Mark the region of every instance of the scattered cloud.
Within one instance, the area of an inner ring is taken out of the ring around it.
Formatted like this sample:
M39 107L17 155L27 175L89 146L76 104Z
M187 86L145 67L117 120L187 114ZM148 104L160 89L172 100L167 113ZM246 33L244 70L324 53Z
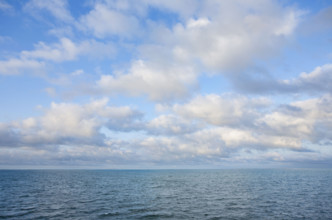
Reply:
M130 70L126 73L117 73L114 75L102 75L100 79L96 83L97 89L99 89L106 94L120 93L134 96L147 95L150 100L155 101L165 101L177 99L181 99L188 96L190 91L195 88L196 80L196 72L191 66L180 66L171 64L163 69L160 69L158 65L153 65L155 64L141 60L139 60L132 63Z
M321 10L316 14L311 15L306 22L305 21L302 27L301 25L301 30L308 34L314 33L331 30L332 26L332 21L331 23L332 17L332 6L328 6L330 7L324 8Z
M46 87L44 91L50 96L53 97L55 97L57 93L56 92L55 88L49 87L47 89Z
M236 78L232 81L235 88L241 91L246 92L262 94L270 93L271 94L288 94L286 93L294 94L299 93L304 94L315 95L320 94L331 93L331 89L332 64L324 64L326 65L316 67L313 71L308 73L304 72L300 74L296 77L291 79L277 79L267 76L258 78L254 78L247 75L237 79Z
M107 106L108 99L95 100L84 105L81 105L69 103L52 103L49 109L44 110L44 115L37 117L31 117L21 121L1 125L2 136L8 136L8 138L3 139L0 144L3 147L14 145L36 147L47 145L68 144L86 144L103 145L105 137L99 131L100 128L106 124L117 120L122 121L126 118L135 117L138 113L127 106L119 107Z
M91 11L86 15L80 18L80 24L81 28L86 29L92 32L95 36L99 38L103 38L116 35L122 36L129 37L135 34L136 35L139 30L139 21L134 16L122 13L118 11L111 8L108 8L106 4L97 3Z
M173 108L175 112L183 117L202 120L207 123L214 125L223 126L240 126L240 124L253 123L249 120L254 120L259 114L259 108L267 107L271 102L267 99L263 98L251 99L251 100L243 96L223 95L210 94L205 96L198 96L193 99L189 102L182 105L176 104Z
M261 131L270 134L277 134L282 136L294 138L298 139L298 142L309 141L313 143L317 143L331 140L331 136L327 132L331 125L331 112L332 102L331 95L327 94L319 98L308 99L308 100L294 102L286 106L283 106L278 109L263 116L256 122L260 127Z
M30 0L25 6L25 10L29 12L33 15L37 15L35 14L40 10L44 10L49 13L53 16L60 21L67 22L73 22L73 17L72 17L70 12L68 9L68 5L67 0L51 0L47 1L39 0Z
M146 123L145 128L144 128L149 134L156 135L163 135L167 136L178 135L184 135L182 134L192 133L204 127L202 124L193 122L177 115L170 114L168 115L161 115L157 117Z
M194 62L198 62L202 64L211 71L223 74L233 71L239 71L255 63L256 59L265 59L277 53L283 45L287 42L287 38L292 35L298 23L303 12L292 8L283 8L272 1L268 1L260 4L252 3L244 3L236 1L226 1L222 2L216 1L203 2L202 11L196 15L197 19L189 18L183 23L177 23L171 30L167 31L163 28L155 31L155 36L159 38L155 40L165 44L172 50L181 51L182 54L186 54ZM150 55L155 57L155 54Z
M1 11L11 14L15 11L14 10L13 6L9 4L9 3L4 0L1 0L0 3L0 11Z
M0 164L66 164L70 165L99 164L129 165L138 164L220 164L260 161L286 162L293 161L325 161L332 158L330 147L332 140L330 132L332 128L332 64L325 60L325 66L310 59L309 72L275 73L277 64L294 66L294 59L302 60L302 54L291 52L296 47L305 47L314 41L318 41L317 35L303 35L303 30L313 33L321 33L327 40L331 24L331 7L323 8L317 12L304 11L295 3L270 0L242 1L195 0L169 1L144 0L140 1L114 0L87 1L83 7L73 7L80 3L63 0L32 0L18 4L0 0L0 12L23 12L22 17L10 17L0 42L4 50L0 65L1 83L9 83L7 87L20 87L30 76L43 76L28 82L45 95L32 99L23 93L21 97L14 93L1 99L3 105L16 106L12 118L21 114L30 116L8 122L6 115L1 118L7 122L0 122ZM39 115L22 114L18 103L27 98L36 105L50 103L50 107L40 108ZM12 23L25 30L9 29ZM9 40L13 43L13 50L4 44ZM40 25L40 29L29 30L33 24ZM318 42L317 46L329 48L324 43ZM0 92L7 95L8 90L0 88ZM100 97L112 97L111 105L108 98ZM4 19L9 13L2 13Z
M111 43L104 43L93 40L76 43L71 40L67 38L61 38L59 43L56 43L49 45L43 42L40 42L35 46L36 50L24 51L21 52L19 58L13 58L6 60L0 60L0 74L9 75L15 75L26 72L40 72L42 68L46 66L46 62L50 61L55 62L73 61L82 56L88 56L93 59L100 59L111 58L115 55L116 51L115 46Z
M193 0L185 0L181 1L171 0L167 1L149 0L144 0L143 2L149 7L153 7L158 9L164 11L178 15L181 19L186 19L194 15L200 6L201 6L199 1Z
M291 87L296 91L300 92L317 93L331 93L332 83L332 64L327 64L325 65L316 67L312 72L308 73L301 73L299 77L293 80L289 81L283 81L283 85L291 84Z
M35 59L48 60L56 62L69 61L77 59L78 56L83 55L87 55L87 54L91 57L100 57L102 58L106 56L111 56L115 53L115 49L113 44L107 44L95 41L94 40L90 41L84 41L77 44L71 40L67 38L61 38L59 43L56 43L52 45L47 45L43 42L39 42L36 46L35 44L36 49L31 51L21 51L21 57L24 58Z
M6 36L0 36L0 44L3 43L12 41L12 39L10 37Z
M17 59L13 58L5 61L0 61L0 74L7 75L16 75L24 73L28 71L30 72L39 73L41 70L45 65L45 63L44 62L28 59Z

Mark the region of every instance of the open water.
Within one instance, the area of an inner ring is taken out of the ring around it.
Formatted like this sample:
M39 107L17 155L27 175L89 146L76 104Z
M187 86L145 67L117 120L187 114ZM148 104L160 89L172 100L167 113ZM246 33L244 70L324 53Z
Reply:
M0 171L0 219L332 219L332 170L304 169L264 169L260 170L244 169L242 170L44 170Z

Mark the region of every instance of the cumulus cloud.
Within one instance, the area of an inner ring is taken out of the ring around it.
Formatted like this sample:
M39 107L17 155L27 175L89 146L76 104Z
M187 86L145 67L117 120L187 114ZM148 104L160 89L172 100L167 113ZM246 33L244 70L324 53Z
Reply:
M316 14L314 14L305 21L301 27L301 30L309 34L325 31L331 30L332 26L332 21L331 23L332 17L332 6L328 6L330 7L324 8Z
M309 136L309 140L315 142L320 142L326 140L331 141L332 137L328 131L332 128L332 98L331 94L327 94L320 97L302 101L298 101L293 103L294 106L300 108L304 113L304 118L306 118L312 126L312 135Z
M21 51L21 58L37 59L48 60L56 62L75 60L78 56L83 55L97 56L99 57L110 56L114 54L115 50L114 46L111 44L107 44L99 42L93 40L89 41L85 41L78 43L76 43L71 40L67 38L61 38L59 43L51 44L53 45L48 45L43 42L39 42L36 46L35 44L36 49L31 51Z
M257 110L261 107L267 107L269 104L269 100L264 98L251 99L251 100L243 96L209 94L205 96L198 96L193 99L187 103L181 105L177 104L173 107L174 111L183 117L202 120L210 124L223 126L224 125L230 126L235 125L250 123L248 120L253 120L259 115Z
M288 36L292 35L302 13L302 12L293 8L284 8L272 1L268 1L257 3L251 1L244 3L236 1L205 1L200 7L202 8L196 14L183 23L176 24L170 31L166 32L162 29L161 30L165 36L160 39L165 39L164 43L170 48L179 50L188 55L194 61L199 61L207 68L223 74L228 71L240 70L245 67L254 63L256 59L264 59L276 53L279 49L285 43ZM155 34L158 37L163 34Z
M26 146L55 145L70 143L86 143L98 145L103 145L105 137L99 132L99 129L111 121L122 120L129 118L135 117L141 113L133 110L129 107L125 106L122 107L108 106L108 99L102 99L93 101L84 105L81 105L69 103L52 103L49 109L46 109L43 116L37 117L33 117L20 121L2 125L1 128L1 135L8 136L1 144L1 146L13 146L11 145ZM16 143L11 137L15 137Z
M182 20L170 28L160 25L151 25L149 30L151 33L146 43L138 47L140 55L143 59L139 59L133 62L128 71L124 71L120 74L102 75L97 84L97 90L101 90L106 94L125 94L131 96L145 96L154 101L168 101L186 97L197 87L197 76L203 71L223 74L231 78L241 70L254 64L257 59L265 59L276 52L287 42L287 38L292 35L303 12L291 7L285 8L273 1L267 1L258 3L250 2L243 4L237 1L212 1L200 3L194 1L192 5L194 8L177 10L178 5L183 3L172 3L148 1L145 4L163 10L168 10L181 14ZM115 4L97 4L95 9L81 19L101 19L104 12L107 13L104 17L113 10L127 11L129 6L121 7ZM118 32L122 32L103 25L103 29L98 30L98 25L91 25L94 29L96 36L101 37ZM96 13L99 9L103 13ZM122 25L124 29L128 25ZM121 24L121 17L119 23Z
M314 143L318 143L325 140L331 140L331 135L329 135L327 131L331 128L332 121L331 120L331 116L332 102L331 95L324 95L323 97L294 102L286 106L284 106L270 113L263 116L257 121L265 133L274 134L278 134L287 137L296 138L302 141L309 141Z
M91 11L86 15L80 18L80 27L87 30L92 32L96 37L101 38L117 35L128 37L135 34L139 31L139 22L137 18L133 16L128 14L124 14L120 11L110 8L105 4L97 3Z
M248 92L258 94L267 94L265 93L278 94L297 93L313 95L328 93L331 93L332 84L331 86L332 64L324 64L326 65L316 67L314 70L308 73L304 72L300 74L296 77L291 79L276 79L271 77L267 77L255 78L248 75L244 75L240 78L233 78L233 83L235 88L239 90L244 92Z
M332 137L328 132L331 128L331 107L332 99L329 95L319 98L294 102L288 105L283 105L275 109L265 109L270 102L263 99L254 99L250 100L243 97L235 98L234 103L245 103L247 110L239 114L236 109L225 109L230 112L234 112L234 116L229 113L231 117L250 117L251 123L244 124L242 120L228 121L224 120L223 114L209 116L211 107L215 113L221 111L232 101L226 96L208 95L204 97L197 97L182 106L178 105L172 109L174 114L161 115L147 121L142 119L142 114L128 107L113 107L107 105L108 99L98 100L82 105L68 103L52 104L50 108L45 110L44 116L29 118L22 121L13 123L0 125L1 147L20 147L20 151L27 147L33 147L39 150L44 150L43 154L55 150L59 158L70 157L74 160L86 160L91 161L95 158L105 161L110 158L126 163L131 160L140 163L146 161L160 163L203 160L218 161L223 159L236 160L259 156L258 152L266 152L275 160L284 158L278 157L273 149L282 149L299 152L306 150L304 142L315 143L322 143L322 141L331 141ZM112 131L142 131L146 134L132 139L110 139L101 131L102 126ZM257 153L253 155L241 154L243 150L253 151ZM186 113L179 111L179 108L185 106ZM89 151L94 152L94 157L87 155ZM197 107L207 105L206 110ZM206 123L197 123L197 119ZM44 146L53 146L50 150ZM82 149L79 145L91 150ZM264 153L260 157L264 161ZM251 117L253 111L256 117Z
M103 59L113 57L116 52L115 46L111 43L104 43L93 40L76 43L71 40L67 38L61 38L59 43L55 43L49 45L43 42L39 42L35 47L35 50L25 51L21 51L19 58L13 58L6 60L0 60L0 74L9 75L13 75L22 73L27 72L35 72L40 73L45 66L47 61L58 62L71 61L75 60L79 57L85 55L91 58Z
M196 9L184 10L177 10L178 3L147 1L146 4L163 10L172 10L176 13L184 13L183 20L170 28L158 25L152 25L149 30L151 33L146 44L141 45L138 49L142 58L133 62L129 70L119 74L103 75L97 83L97 88L108 94L115 94L120 93L132 96L145 95L151 100L156 101L174 100L188 96L188 92L192 91L196 84L198 73L204 71L224 74L231 77L236 72L254 64L256 59L264 59L279 50L293 33L303 12L291 7L285 8L273 1L267 1L258 3L252 2L243 4L236 1L227 1L223 2L215 1L200 3L195 2L191 5ZM113 2L104 4L98 3L92 11L81 19L87 24L97 37L103 37L123 32L132 33L127 30L127 23L132 23L136 28L136 22L123 21L122 16L112 18L114 9L119 13L127 13L129 5L121 7ZM117 20L121 28L117 29L112 22L106 22L109 26L104 24L106 20ZM130 26L131 31L136 29Z
M200 160L209 161L208 163L212 163L232 157L244 149L256 150L261 152L268 151L272 149L280 149L297 150L301 149L301 143L298 143L297 139L278 136L259 135L250 130L230 128L228 127L214 127L212 128L207 128L195 131L193 133L174 136L150 136L140 141L136 141L132 144L138 148L136 152L138 157L144 160L161 162L162 161L170 161L173 163L180 161L190 161L195 163Z
M20 136L17 136L16 132L15 131L11 125L3 123L0 123L0 145L3 146L18 146L20 142Z
M319 155L318 145L326 146L332 143L331 128L332 109L331 86L332 64L316 67L312 72L302 73L294 78L276 79L267 73L254 72L258 65L279 53L294 35L303 16L303 11L291 6L286 6L275 0L241 1L198 1L194 0L170 1L143 0L139 1L116 0L92 1L90 11L77 16L77 21L70 13L67 1L49 1L31 0L25 6L25 10L36 16L44 11L63 25L49 30L48 34L59 37L59 41L52 43L41 41L31 49L20 52L17 57L0 61L0 74L6 75L41 71L50 64L62 70L70 66L66 74L56 79L52 71L45 71L49 75L45 77L53 86L45 85L43 91L58 98L63 86L74 85L68 93L109 96L118 94L136 97L146 97L152 104L167 106L159 112L151 111L146 119L143 113L126 106L111 106L106 99L95 100L85 104L65 103L52 103L49 108L45 108L40 116L27 118L23 120L0 124L0 162L10 164L12 160L25 159L32 163L35 159L41 163L65 163L84 164L88 162L98 164L171 163L192 162L214 163L219 161L264 160L282 161L296 157L294 151L305 158ZM200 90L200 76L218 74L231 81L236 89L250 93L239 95L233 93L196 95ZM316 98L291 102L255 96L256 94L284 94L295 93L321 96ZM79 63L82 56L104 59L96 67ZM328 22L330 7L316 16L326 30L330 27ZM116 52L116 47L123 49L115 62L108 62ZM73 82L89 79L82 91ZM7 10L6 2L0 0L0 10ZM89 74L93 68L99 69L98 75ZM127 66L122 70L116 67L128 61ZM153 15L156 11L159 17L155 20ZM59 64L71 61L79 61L74 63Z
M331 95L327 95L317 98L294 102L274 109L272 104L269 100L263 98L255 99L249 99L243 96L234 97L225 95L210 94L205 96L198 96L188 102L181 105L177 104L173 106L173 111L187 120L200 121L207 123L207 126L213 126L210 130L204 130L206 136L210 136L205 132L215 134L219 133L219 137L225 137L221 139L226 146L230 146L234 143L239 142L238 146L245 147L265 149L274 148L286 148L299 150L305 148L304 142L321 143L332 140L327 131L331 128Z
M194 123L190 120L186 120L185 118L181 117L171 114L167 115L161 115L157 117L146 123L145 128L144 128L149 134L156 135L163 135L167 136L178 135L182 135L187 133L191 133L200 129L205 126L202 126L204 125L198 123Z
M217 1L201 2L192 1L188 2L145 1L141 7L129 5L125 2L114 1L96 2L91 11L80 18L80 28L90 31L98 38L116 35L131 35L139 31L139 11L145 11L141 8L153 7L181 14L182 20L169 29L151 25L151 29L145 30L152 33L147 42L153 41L139 47L140 54L144 59L135 61L125 74L111 75L103 75L97 83L98 87L107 94L124 93L128 95L147 95L150 100L157 101L172 100L185 97L197 86L196 79L199 72L206 71L205 68L222 73L249 65L257 58L263 58L279 49L287 36L291 35L297 23L301 12L293 8L284 8L278 4L270 1L261 4L251 3L240 4L236 1L226 1L222 3ZM90 56L96 54L100 56L114 54L114 49L112 45L94 41L85 41L76 43L67 38L61 38L59 43L48 45L42 42L37 43L35 50L22 52L20 56L26 59L39 59L57 62L76 60L80 55L86 54ZM70 16L67 12L67 3L63 1L45 3L35 0L28 3L27 6L41 9L54 10L52 13L60 19L67 20ZM125 14L133 8L137 16Z
M299 77L293 80L289 81L283 81L284 86L290 85L294 90L300 92L317 93L327 93L325 92L331 93L332 83L332 64L325 64L327 65L320 66L315 68L312 72L308 73L301 73Z
M102 75L96 84L97 88L107 94L122 93L134 96L143 95L147 95L150 100L157 101L180 99L188 96L188 92L194 88L196 83L196 72L191 66L180 66L171 64L162 69L158 68L161 66L140 60L133 63L128 73L119 73L115 75Z
M2 61L0 61L0 74L7 75L15 75L27 72L27 71L31 72L38 73L42 70L45 65L45 63L41 61L39 61L28 59L19 59L13 58L8 60Z

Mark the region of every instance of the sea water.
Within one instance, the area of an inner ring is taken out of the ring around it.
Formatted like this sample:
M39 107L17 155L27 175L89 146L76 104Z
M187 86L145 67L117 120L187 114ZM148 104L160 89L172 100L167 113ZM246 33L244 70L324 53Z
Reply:
M306 169L243 169L239 170L16 170L0 170L0 219L332 219L332 170Z

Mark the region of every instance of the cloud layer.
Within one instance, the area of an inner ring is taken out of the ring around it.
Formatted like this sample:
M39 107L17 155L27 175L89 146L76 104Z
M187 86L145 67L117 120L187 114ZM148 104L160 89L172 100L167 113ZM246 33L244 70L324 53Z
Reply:
M217 166L227 164L273 162L288 164L294 161L325 161L332 158L331 146L332 136L329 132L332 128L332 61L328 58L332 48L329 37L331 29L329 12L332 7L321 6L320 10L310 11L298 2L282 2L273 0L245 1L186 0L182 1L157 1L153 0L131 1L108 0L79 2L31 0L20 4L4 1L0 1L1 18L6 18L0 44L0 82L16 88L23 94L21 86L31 82L31 89L40 88L39 97L19 96L4 87L0 92L9 96L1 99L4 106L14 103L7 100L18 100L12 107L16 111L2 113L18 120L7 120L5 115L0 122L0 166L30 165L79 166L127 166L200 165ZM20 110L19 100L31 100L38 110L28 111ZM27 32L26 37L20 36L9 27L16 24L21 34Z

